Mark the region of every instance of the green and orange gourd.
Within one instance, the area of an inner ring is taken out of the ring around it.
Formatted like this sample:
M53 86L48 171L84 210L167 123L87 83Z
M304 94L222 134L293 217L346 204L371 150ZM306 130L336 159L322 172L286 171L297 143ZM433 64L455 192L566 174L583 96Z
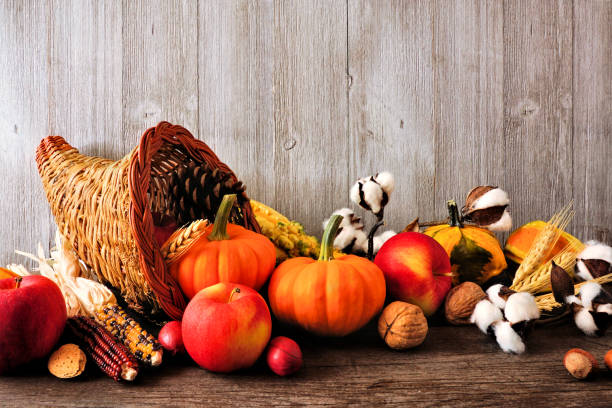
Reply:
M269 302L274 315L283 322L298 326L317 335L338 337L347 335L362 327L381 310L385 300L386 288L383 272L372 262L365 258L353 255L344 255L333 258L333 244L342 216L336 215L329 220L324 233L318 260L307 257L292 258L279 265L272 275L269 286Z
M184 294L190 299L202 289L220 282L228 282L246 285L256 290L260 289L268 279L274 268L276 260L276 252L274 244L265 236L228 222L229 216L236 199L236 194L230 194L223 197L213 224L206 227L208 229L204 234L181 258L170 266L170 273L178 282Z
M474 225L464 225L459 215L457 205L454 200L450 200L447 204L450 218L448 223L427 228L424 233L440 243L450 257L453 285L468 281L482 284L503 272L508 266L503 252L498 240L492 232Z

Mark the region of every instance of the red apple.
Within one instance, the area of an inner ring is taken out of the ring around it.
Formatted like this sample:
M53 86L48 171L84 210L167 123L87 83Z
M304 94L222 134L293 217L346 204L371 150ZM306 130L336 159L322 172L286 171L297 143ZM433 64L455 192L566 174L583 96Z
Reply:
M271 316L266 302L258 292L244 285L222 282L199 291L191 300L184 311L182 323L183 342L188 353L195 362L205 369L216 372L229 372L252 366L264 350L271 336Z
M387 293L394 299L418 305L427 316L432 315L443 301L451 286L451 266L449 257L443 247L432 238L424 234L416 232L406 232L398 234L386 241L377 254L374 262L384 273L387 286Z
M176 355L178 353L183 353L185 350L182 337L182 329L180 321L170 321L162 327L159 333L158 338L159 342L165 350L169 351L172 355Z
M62 334L67 318L67 313L64 298L58 286L48 278L36 275L0 280L0 375L18 366L43 357L50 353Z

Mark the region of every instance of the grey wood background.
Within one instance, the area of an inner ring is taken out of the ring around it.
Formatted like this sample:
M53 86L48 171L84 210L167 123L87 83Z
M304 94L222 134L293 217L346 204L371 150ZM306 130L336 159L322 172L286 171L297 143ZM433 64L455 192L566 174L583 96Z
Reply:
M144 130L162 120L184 125L205 142L245 181L251 196L304 223L309 233L320 234L320 221L336 208L348 205L348 188L355 179L384 169L394 172L397 186L387 210L389 227L399 229L418 215L423 221L444 217L447 198L462 199L472 186L492 183L510 192L515 226L533 219L545 219L573 198L577 214L569 230L582 239L612 240L612 179L610 169L612 134L612 2L607 0L435 1L316 0L308 1L237 0L213 1L0 1L0 175L2 179L0 264L18 260L11 252L16 248L32 250L37 242L49 243L54 227L35 167L34 152L39 140L49 134L60 134L84 153L119 158L135 146Z

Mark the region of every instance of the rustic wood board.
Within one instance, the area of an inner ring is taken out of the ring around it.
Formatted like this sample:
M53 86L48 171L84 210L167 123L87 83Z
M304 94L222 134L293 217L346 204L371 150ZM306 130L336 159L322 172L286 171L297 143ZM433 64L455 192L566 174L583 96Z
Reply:
M0 3L0 61L3 68L0 84L0 130L2 138L0 169L6 191L2 206L0 264L22 260L12 255L14 248L33 250L38 241L49 247L54 228L33 160L38 140L49 134L61 134L85 153L118 159L135 147L142 132L162 119L182 124L211 146L246 182L252 196L277 208L303 223L309 233L321 234L321 221L338 207L349 206L348 188L355 179L387 168L396 174L397 187L387 211L387 228L400 229L417 214L423 221L444 217L447 198L461 199L474 184L499 184L510 192L515 226L536 218L544 219L573 198L577 216L568 229L583 239L610 240L612 185L608 163L612 153L611 2L606 0L583 1L523 0L510 2L475 0L455 2L348 0L344 2L290 2L265 0L199 1L62 1L47 3L7 0Z
M381 406L408 406L414 404L419 407L496 406L530 407L549 406L580 407L608 407L612 396L612 374L604 371L594 381L578 382L565 371L562 362L563 354L572 347L580 347L591 351L603 365L603 354L612 347L611 337L587 338L571 326L535 329L527 343L528 351L520 356L505 354L475 327L432 327L424 343L416 349L400 352L389 350L380 339L371 324L361 331L343 340L327 340L296 336L303 349L305 365L294 377L278 378L261 363L246 372L228 375L213 374L198 368L186 360L170 361L154 372L143 373L136 384L117 384L92 370L85 378L68 381L58 380L46 373L44 368L0 379L0 398L4 406L31 406L36 404L54 406L180 406L195 405L218 406L325 406L336 405Z

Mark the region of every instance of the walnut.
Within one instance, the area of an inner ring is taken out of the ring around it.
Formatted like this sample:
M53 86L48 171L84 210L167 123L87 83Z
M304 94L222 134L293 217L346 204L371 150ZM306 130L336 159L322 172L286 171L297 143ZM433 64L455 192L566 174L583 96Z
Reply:
M391 349L401 350L419 346L424 340L428 331L428 324L423 312L420 307L405 302L395 301L387 306L383 311L378 322L378 330L381 337Z
M470 317L472 314L477 303L486 297L486 294L478 284L471 282L465 282L452 288L447 295L445 303L445 314L448 322L454 325L461 325L470 324Z

